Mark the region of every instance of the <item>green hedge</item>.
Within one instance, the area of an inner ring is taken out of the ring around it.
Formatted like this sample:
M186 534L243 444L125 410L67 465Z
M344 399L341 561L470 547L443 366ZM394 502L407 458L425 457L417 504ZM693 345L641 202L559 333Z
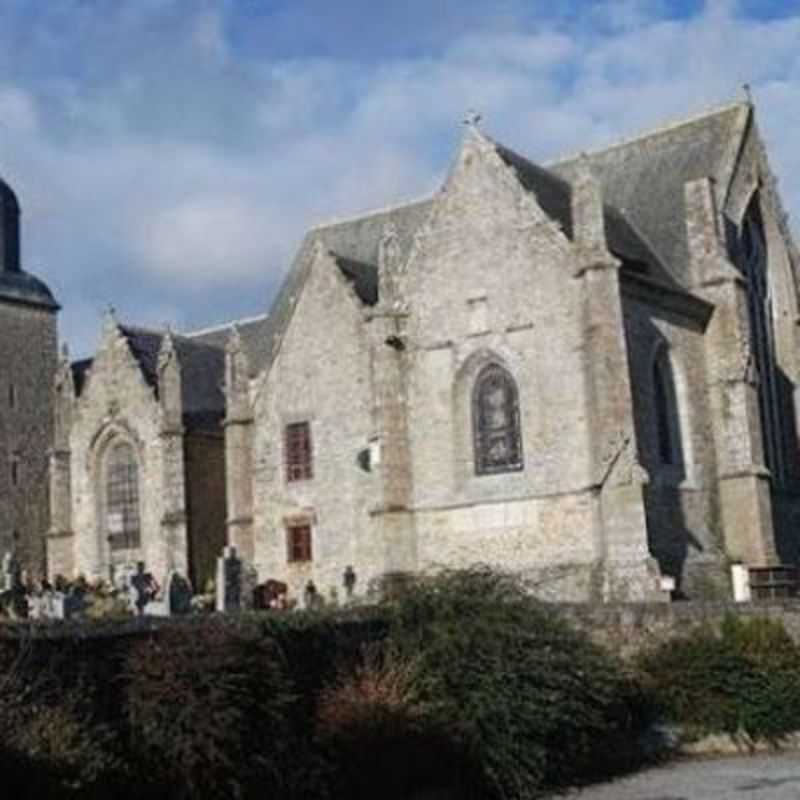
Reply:
M584 782L637 764L640 737L655 711L697 732L741 732L773 742L800 726L800 650L777 622L728 618L718 634L706 628L658 647L628 666L575 631L549 606L535 601L520 580L481 568L417 581L382 606L336 611L249 614L158 622L137 619L118 626L96 625L44 628L3 628L0 635L0 767L6 775L20 776L36 798L99 798L163 800L181 797L402 799L422 794L493 800L527 800L559 787Z
M707 626L696 629L684 637L672 640L642 655L639 661L644 683L663 715L680 724L694 737L716 733L745 734L752 739L777 743L789 733L800 730L800 647L793 642L779 621L762 618L744 619L728 615L718 632Z

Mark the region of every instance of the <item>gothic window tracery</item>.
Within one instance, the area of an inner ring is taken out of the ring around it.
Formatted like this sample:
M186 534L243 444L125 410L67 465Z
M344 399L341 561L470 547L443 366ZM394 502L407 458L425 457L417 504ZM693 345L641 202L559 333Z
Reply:
M767 240L765 234L758 195L754 195L742 222L740 244L741 263L747 282L748 311L750 322L750 351L758 382L758 394L760 419L762 430L765 462L776 482L782 483L785 476L776 374L772 295L769 282Z
M137 548L140 543L140 522L139 499L138 464L133 446L125 441L112 444L107 457L105 477L106 507L106 525L108 541L112 550Z
M489 364L478 374L473 391L473 441L476 473L480 475L522 470L523 466L518 395L516 384L510 374L498 364Z

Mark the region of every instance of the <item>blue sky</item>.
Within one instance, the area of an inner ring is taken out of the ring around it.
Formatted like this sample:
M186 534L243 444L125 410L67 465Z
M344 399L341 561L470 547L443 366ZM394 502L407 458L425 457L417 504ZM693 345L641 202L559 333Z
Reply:
M468 107L482 110L486 132L533 158L543 160L603 143L737 97L742 83L752 84L760 122L789 212L800 214L800 4L775 0L637 0L544 2L540 0L410 0L380 3L375 0L35 0L0 0L0 174L17 189L23 208L25 266L47 280L62 303L61 331L76 355L90 351L98 337L103 309L113 303L122 319L187 330L265 311L308 225L431 192L442 178L461 135L460 121Z

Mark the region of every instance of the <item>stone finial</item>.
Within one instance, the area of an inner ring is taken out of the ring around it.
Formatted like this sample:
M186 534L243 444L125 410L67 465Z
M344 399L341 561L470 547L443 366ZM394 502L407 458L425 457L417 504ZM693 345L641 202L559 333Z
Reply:
M103 316L103 332L107 334L108 333L117 332L119 325L116 315L116 308L111 304L109 304L106 309Z
M70 361L70 355L68 343L65 341L61 343L60 357L61 361L69 363Z
M182 380L180 366L173 335L169 327L162 339L158 357L158 380L159 398L162 410L162 431L171 433L180 430L182 421Z
M236 354L242 351L242 342L240 330L238 324L234 323L231 327L231 331L226 342L226 353Z
M747 104L753 106L753 96L751 86L749 83L746 82L741 85L742 95L743 101Z
M224 386L223 390L227 400L227 420L235 420L249 417L249 409L250 369L248 356L242 342L238 326L234 325L226 344L225 363Z
M481 113L473 109L468 109L462 121L462 124L471 129L478 129L483 117Z
M587 254L607 254L607 245L605 233L605 214L601 186L591 168L588 158L583 154L579 161L578 174L572 185L571 209L572 213L574 242Z
M167 326L166 331L162 339L158 356L158 368L159 372L163 371L173 359L175 355L175 344L171 328Z

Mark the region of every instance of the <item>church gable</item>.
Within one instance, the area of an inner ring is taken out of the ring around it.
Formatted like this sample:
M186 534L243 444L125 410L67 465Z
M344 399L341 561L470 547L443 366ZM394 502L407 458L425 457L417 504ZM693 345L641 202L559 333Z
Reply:
M419 346L449 340L456 341L492 330L496 332L544 322L544 317L534 321L539 306L546 317L557 308L574 316L579 295L571 279L574 266L569 191L564 182L540 172L534 185L522 180L519 162L511 153L475 131L469 131L449 177L435 198L428 220L418 234L399 283L410 311L409 330ZM575 328L562 319L558 324L565 329Z

